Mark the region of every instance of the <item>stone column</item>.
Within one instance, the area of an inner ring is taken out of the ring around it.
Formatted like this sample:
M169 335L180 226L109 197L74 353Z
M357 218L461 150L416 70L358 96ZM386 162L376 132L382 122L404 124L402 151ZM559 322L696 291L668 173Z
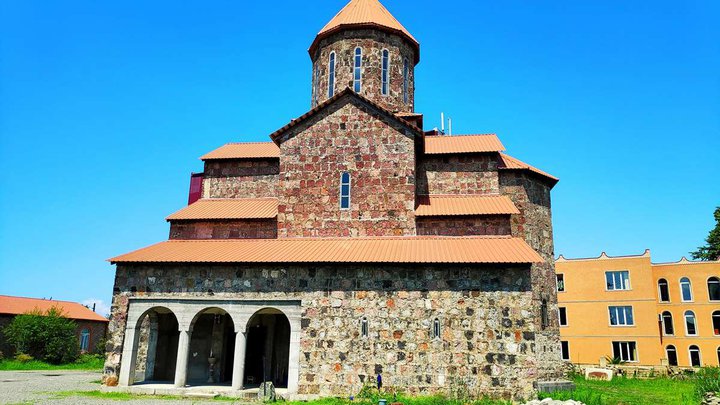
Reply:
M183 387L186 385L189 354L190 338L190 331L186 331L180 330L176 366L175 379L174 383L175 387Z
M119 386L129 386L133 384L136 365L136 359L138 343L138 335L136 334L136 330L134 326L126 326L122 355L121 360L121 366L119 380Z
M243 388L245 355L246 349L246 332L237 332L236 334L233 369L232 380L232 390L240 390Z
M290 343L289 348L288 381L288 393L297 393L299 386L299 374L300 346L301 324L299 315L295 316L289 317L290 325Z

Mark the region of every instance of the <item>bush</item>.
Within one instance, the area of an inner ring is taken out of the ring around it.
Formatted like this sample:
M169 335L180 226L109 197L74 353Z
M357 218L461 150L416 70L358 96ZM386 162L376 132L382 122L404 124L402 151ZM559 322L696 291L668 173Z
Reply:
M720 392L720 367L703 367L696 372L693 378L695 389L696 398L700 399L707 393L716 393Z
M44 313L36 311L16 316L3 331L9 343L15 348L18 353L25 353L37 359L53 364L61 364L73 362L78 357L79 345L76 334L76 325L74 321L64 317L61 310L57 308L51 308Z
M15 356L15 360L21 363L27 363L35 359L30 355L23 353L19 353Z
M1 362L4 358L4 355L2 351L0 351L0 360Z

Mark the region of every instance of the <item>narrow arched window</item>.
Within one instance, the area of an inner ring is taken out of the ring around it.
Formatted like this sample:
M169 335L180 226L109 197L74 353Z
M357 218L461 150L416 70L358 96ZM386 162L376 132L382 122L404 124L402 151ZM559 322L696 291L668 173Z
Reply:
M548 313L547 302L544 298L541 302L541 329L543 330L549 326L549 320Z
M328 97L332 97L334 94L335 72L335 52L331 52L329 56L328 75Z
M406 103L407 105L409 96L408 97L409 87L409 63L407 58L404 59L403 74L403 98L405 105Z
M315 66L315 68L313 74L313 106L317 105L320 91L320 63L318 62Z
M86 329L82 329L80 339L80 350L83 352L87 352L89 349L90 332L89 329L85 328Z
M662 319L663 329L664 335L674 335L674 328L672 314L668 311L664 311L662 314Z
M668 365L671 366L678 366L677 352L675 346L673 345L668 345L666 348L666 356L668 360Z
M691 301L693 300L692 295L692 289L690 280L686 277L682 277L680 281L680 285L681 295L682 301Z
M340 193L340 209L349 209L350 207L351 180L350 174L347 172L343 172L341 176Z
M719 365L720 363L720 345L717 350L718 362Z
M366 317L363 317L361 320L361 337L366 338L367 338L369 334L368 321Z
M686 311L684 315L686 328L686 335L691 336L697 335L697 326L696 319L695 315L693 311Z
M433 339L439 339L441 334L441 327L440 322L438 318L434 318L433 324L432 335Z
M720 301L720 278L716 277L710 277L707 282L709 296L709 300L714 301Z
M383 49L382 54L382 85L381 89L382 91L382 95L388 95L389 89L389 62L389 52L387 49Z
M361 90L362 65L362 50L359 46L355 49L354 58L354 91L360 94Z
M700 367L701 365L701 356L699 347L695 345L690 345L689 350L690 366L695 367Z
M663 279L658 280L659 297L659 301L662 302L670 302L669 290L667 280Z
M720 311L714 311L712 314L712 318L713 332L715 336L720 336Z

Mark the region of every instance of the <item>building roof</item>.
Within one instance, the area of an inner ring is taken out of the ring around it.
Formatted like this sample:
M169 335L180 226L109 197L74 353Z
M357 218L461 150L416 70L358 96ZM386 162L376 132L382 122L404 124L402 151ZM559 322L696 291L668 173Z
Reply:
M204 155L199 159L204 160L239 159L254 159L275 158L279 158L280 154L279 146L272 142L255 142L251 143L231 143L224 145L219 148Z
M230 198L226 199L201 199L190 205L174 213L165 219L169 221L178 220L221 220L244 219L268 219L277 217L278 209L278 202L277 198L265 198L233 199Z
M0 314L18 315L37 310L44 312L53 307L57 307L62 309L63 313L67 318L81 320L86 320L104 322L109 322L106 318L94 312L81 304L74 302L41 299L0 295Z
M419 43L401 23L377 0L352 0L342 9L320 30L309 50L311 57L316 49L320 40L332 34L345 28L354 28L371 27L399 34L407 39L416 49L416 64L419 60Z
M502 195L428 195L417 197L417 207L414 214L419 217L428 216L488 215L501 215L518 214L520 213L509 197Z
M470 153L476 153L499 152L505 150L503 145L495 134L480 134L477 135L433 136L425 136L425 154L447 154Z
M501 169L513 169L528 170L532 172L548 179L555 185L559 180L559 179L543 171L521 161L504 153L500 153L501 159L499 167Z
M494 263L538 263L544 261L523 239L506 236L440 237L425 236L421 237L377 238L299 238L277 239L209 240L174 240L162 242L130 253L109 259L110 263L136 263L141 262L164 263L371 263L446 263L469 264Z

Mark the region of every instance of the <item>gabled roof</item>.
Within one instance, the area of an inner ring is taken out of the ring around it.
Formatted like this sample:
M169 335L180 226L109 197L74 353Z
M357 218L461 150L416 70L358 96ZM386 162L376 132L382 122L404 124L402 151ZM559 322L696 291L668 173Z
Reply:
M545 262L523 239L506 236L444 237L425 236L421 237L379 238L312 238L213 240L173 240L160 243L123 255L108 260L112 263L304 263L456 263L460 264L509 263L525 264Z
M427 195L417 197L417 207L414 212L417 217L432 216L456 216L479 215L507 215L520 213L509 197L502 195Z
M311 57L316 49L320 40L336 32L346 28L359 28L370 27L397 34L407 39L416 49L416 64L419 60L419 43L401 23L377 0L351 0L348 4L335 15L319 32L309 50Z
M461 135L447 136L443 135L429 136L425 136L425 154L443 154L474 153L497 152L505 150L503 145L498 138L496 134L480 134L476 135Z
M223 220L246 219L269 219L277 217L278 209L278 202L277 198L229 199L201 199L190 205L174 213L166 218L167 221L180 220Z
M499 166L499 169L518 170L516 169L524 170L528 170L549 180L554 186L559 180L559 179L543 171L525 163L504 153L500 153L501 158Z
M18 315L38 310L44 313L51 308L56 307L62 310L64 316L71 319L96 321L103 322L109 322L107 319L78 303L65 301L39 299L35 298L19 297L0 295L0 314Z
M254 142L250 143L231 143L224 145L219 148L204 155L199 159L204 160L239 159L252 159L275 158L279 158L280 152L278 146L272 142Z
M323 110L347 96L350 100L359 101L368 104L377 110L388 119L401 125L415 134L420 138L424 135L423 131L404 119L400 117L373 101L355 92L349 86L330 98L319 104L301 116L292 120L287 124L270 135L270 138L278 145L280 136L289 130L307 121Z

